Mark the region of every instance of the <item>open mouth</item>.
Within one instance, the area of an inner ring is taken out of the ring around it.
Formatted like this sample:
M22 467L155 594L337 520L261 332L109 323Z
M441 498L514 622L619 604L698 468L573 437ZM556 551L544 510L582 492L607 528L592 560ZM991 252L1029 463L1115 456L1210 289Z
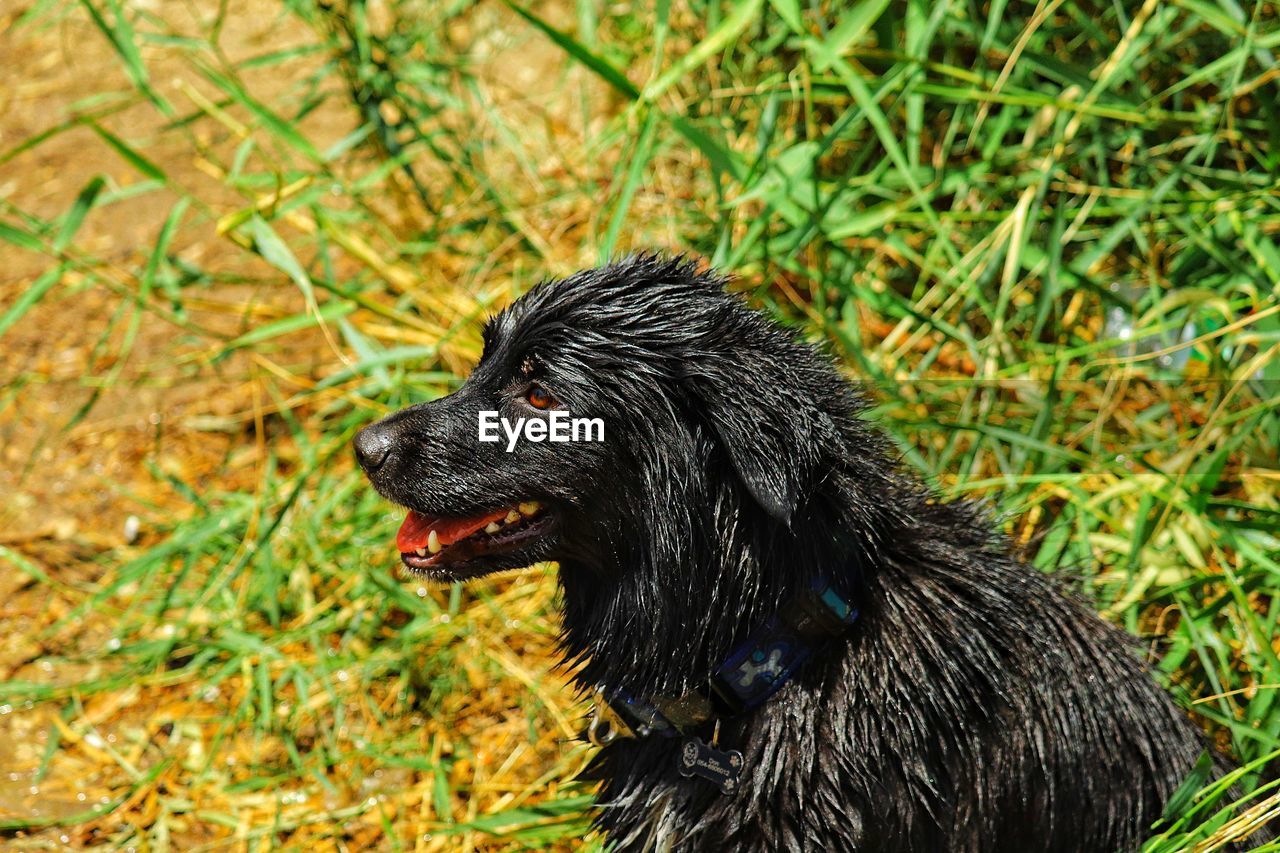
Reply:
M540 538L550 525L550 516L544 513L544 507L535 500L467 517L434 517L410 510L397 535L396 542L403 564L416 574L446 577L452 574L447 567L470 562L482 557L514 552Z

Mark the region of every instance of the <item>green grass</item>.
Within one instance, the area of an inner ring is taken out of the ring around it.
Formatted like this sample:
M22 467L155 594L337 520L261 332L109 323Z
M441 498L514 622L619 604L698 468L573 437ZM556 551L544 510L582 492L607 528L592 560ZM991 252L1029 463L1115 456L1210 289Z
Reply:
M91 765L109 802L50 818L0 811L0 831L78 832L84 845L377 844L397 849L572 847L585 831L590 791L565 783L587 754L568 739L582 709L554 671L554 584L546 572L454 590L420 590L393 579L388 544L397 522L352 470L346 445L357 428L382 412L450 390L478 354L477 319L534 282L636 247L689 249L734 272L751 301L823 343L870 389L905 458L951 495L989 499L1039 569L1074 573L1104 614L1148 640L1163 677L1252 771L1280 749L1280 500L1280 77L1280 12L1265 2L1040 3L657 2L649 11L595 3L400 2L195 4L201 16L124 0L37 0L14 21L10 37L51 38L64 27L109 56L115 75L81 80L67 105L24 138L5 135L0 168L15 170L69 138L104 165L51 215L16 193L0 196L3 254L38 266L0 307L0 343L99 292L114 308L85 342L108 366L70 383L37 366L19 366L0 393L0 423L41 394L74 399L49 431L48 445L73 442L105 395L150 383L186 384L235 400L165 427L180 447L220 447L215 460L186 468L147 444L134 479L109 484L148 530L139 544L80 548L78 574L33 547L1 546L0 559L64 606L41 636L52 675L0 684L0 702L49 718L47 747L31 778L46 784ZM1211 850L1273 787L1236 804L1192 777L1148 851ZM154 202L151 243L103 251L93 240L140 200ZM82 745L108 719L148 740L131 751ZM256 42L238 33L251 20L269 36ZM101 625L107 643L67 631Z

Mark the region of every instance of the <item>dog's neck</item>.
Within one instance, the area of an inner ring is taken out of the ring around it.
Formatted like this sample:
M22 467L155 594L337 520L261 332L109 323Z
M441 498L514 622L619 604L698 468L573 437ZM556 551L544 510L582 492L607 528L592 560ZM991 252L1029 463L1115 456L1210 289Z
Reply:
M839 482L834 478L795 515L789 526L769 517L745 495L732 490L696 506L706 507L701 518L688 519L691 531L681 547L658 549L679 562L665 564L639 559L629 566L605 567L562 561L560 574L564 597L563 646L580 688L614 690L638 696L677 695L704 687L709 676L742 641L818 578L831 582L856 606L861 584L873 565L872 539L858 531L858 516L838 497ZM829 536L832 529L845 531L838 539Z

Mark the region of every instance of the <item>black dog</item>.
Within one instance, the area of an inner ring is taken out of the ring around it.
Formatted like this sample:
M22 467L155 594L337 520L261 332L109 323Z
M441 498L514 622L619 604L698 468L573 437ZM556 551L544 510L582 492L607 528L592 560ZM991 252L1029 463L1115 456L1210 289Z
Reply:
M926 487L894 466L888 445L858 419L862 403L829 362L724 292L722 279L684 260L642 256L538 286L486 325L484 356L463 388L443 399L408 408L360 432L357 458L381 495L412 510L397 540L406 566L416 576L452 582L550 559L559 563L564 605L563 646L582 688L601 691L616 738L601 750L592 769L601 782L599 823L616 849L891 851L1104 851L1134 848L1161 816L1163 804L1206 750L1201 732L1148 675L1127 638L1016 558L975 507L938 502ZM477 424L486 410L510 419L550 419L558 410L603 421L604 441L481 443Z

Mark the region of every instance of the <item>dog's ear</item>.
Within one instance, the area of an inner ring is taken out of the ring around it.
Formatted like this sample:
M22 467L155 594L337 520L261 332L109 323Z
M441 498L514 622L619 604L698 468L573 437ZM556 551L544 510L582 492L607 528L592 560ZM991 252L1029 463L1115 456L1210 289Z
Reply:
M803 501L814 483L823 446L834 425L806 394L789 368L773 359L752 359L749 363L717 365L690 377L705 408L706 418L744 485L764 510L786 525L795 510Z

